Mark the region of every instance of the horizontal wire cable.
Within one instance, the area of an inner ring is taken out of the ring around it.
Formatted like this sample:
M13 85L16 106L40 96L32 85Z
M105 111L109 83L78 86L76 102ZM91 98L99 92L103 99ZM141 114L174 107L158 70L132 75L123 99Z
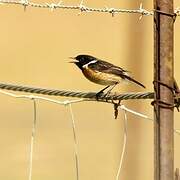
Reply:
M0 89L10 90L13 91L17 91L22 92L39 94L53 96L59 96L70 97L85 98L93 100L97 100L96 96L97 92L87 92L75 91L77 92L71 91L52 89L43 88L24 86L20 85L16 85L4 83L0 83ZM106 97L104 93L99 95L98 98L98 100L104 101L111 100L119 100L138 99L153 99L154 97L154 93L152 92L140 92L120 93L114 92L116 93L111 93L107 96Z

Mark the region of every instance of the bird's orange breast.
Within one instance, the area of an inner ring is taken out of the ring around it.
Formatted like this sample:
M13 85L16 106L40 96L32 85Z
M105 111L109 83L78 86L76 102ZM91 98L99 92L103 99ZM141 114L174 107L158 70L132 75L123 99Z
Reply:
M120 83L123 79L119 76L112 74L110 74L102 72L92 70L89 68L84 68L82 71L86 78L91 81L98 84L105 85L114 85L116 83Z

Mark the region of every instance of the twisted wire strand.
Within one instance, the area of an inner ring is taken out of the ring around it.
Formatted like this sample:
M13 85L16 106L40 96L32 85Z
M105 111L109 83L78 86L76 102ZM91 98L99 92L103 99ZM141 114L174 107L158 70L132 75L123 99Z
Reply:
M76 10L80 10L82 12L91 12L108 13L112 13L110 14L114 15L114 13L134 13L144 15L153 15L153 13L154 12L143 9L142 5L142 3L138 9L129 9L111 8L96 8L88 7L82 4L78 5L63 5L61 0L59 3L47 3L41 4L33 2L29 2L28 0L0 0L0 3L12 4L17 5L22 5L26 7L30 6L36 8L50 8L51 10L58 9L68 9L72 10L72 9Z
M146 16L153 15L155 10L152 10L150 11L143 8L142 3L141 3L139 8L135 9L129 9L113 8L104 7L106 8L96 8L88 7L82 4L76 5L66 5L62 4L62 1L61 1L57 3L45 3L41 4L33 2L31 2L28 0L0 0L0 4L11 4L24 6L25 10L27 7L42 8L48 8L52 11L56 9L79 10L81 11L79 12L92 12L105 13L109 13L113 16L117 13L127 13L140 14L141 16L146 15ZM178 6L174 11L174 13L178 16L180 16L180 9Z
M16 85L4 83L0 83L0 89L2 89L16 91L22 92L39 94L53 96L59 96L70 97L85 98L93 100L96 100L96 96L97 92L86 92L76 91L78 92L62 90L52 89L41 88L25 86L20 85ZM153 92L149 92L141 93L139 92L135 93L129 92L131 93L122 93L124 94L116 93L111 93L107 96L104 95L106 94L99 94L101 95L97 98L100 99L101 101L114 100L119 100L138 99L152 99L154 98L154 94Z

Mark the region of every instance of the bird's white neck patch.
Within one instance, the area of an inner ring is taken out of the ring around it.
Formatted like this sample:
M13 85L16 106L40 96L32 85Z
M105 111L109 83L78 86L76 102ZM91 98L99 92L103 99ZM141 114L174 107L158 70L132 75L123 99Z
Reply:
M91 61L88 63L82 66L84 68L88 68L88 65L93 64L97 62L97 60L92 60L94 61Z

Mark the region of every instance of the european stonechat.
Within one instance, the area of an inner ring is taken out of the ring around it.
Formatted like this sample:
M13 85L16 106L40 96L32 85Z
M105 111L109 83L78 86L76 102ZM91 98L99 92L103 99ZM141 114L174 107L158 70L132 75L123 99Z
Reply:
M135 83L144 88L145 88L145 86L128 75L128 71L125 70L120 67L119 67L108 62L104 61L92 56L88 55L79 55L75 57L69 57L75 61L70 62L76 64L80 69L86 78L91 81L98 84L102 85L106 85L108 87L106 87L96 94L98 95L108 88L111 87L109 91L108 90L108 94L115 86L123 81L127 81Z

